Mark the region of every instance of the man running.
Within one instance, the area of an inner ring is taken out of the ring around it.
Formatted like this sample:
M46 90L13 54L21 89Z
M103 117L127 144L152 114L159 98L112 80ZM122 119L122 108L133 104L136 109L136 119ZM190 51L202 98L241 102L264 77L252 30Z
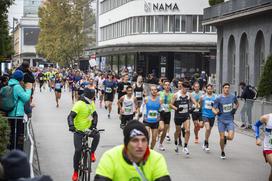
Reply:
M207 93L200 98L200 101L202 113L202 119L200 123L200 127L206 126L205 127L206 131L205 132L205 138L204 143L202 148L207 152L211 151L210 150L209 145L209 139L211 132L212 129L214 125L215 120L215 116L213 112L212 113L212 108L214 104L215 98L216 100L216 96L217 95L213 94L213 85L209 84L208 84L206 88ZM204 126L203 124L204 121Z
M161 105L160 98L161 97L157 96L157 90L156 86L151 86L151 96L148 96L144 101L145 111L146 109L144 116L144 120L143 122L147 129L150 137L150 135L152 135L151 144L151 148L152 150L155 146L158 133L159 121L160 120L159 116L159 112Z
M100 104L100 108L102 108L102 104L104 97L104 87L103 83L105 79L104 76L104 74L101 74L98 78L98 82L97 80L98 84L98 91Z
M143 102L143 99L145 95L143 80L143 77L142 76L139 76L138 75L137 80L133 87L134 89L134 94L137 100L137 107L140 108ZM141 112L138 112L138 117L140 113ZM138 109L139 111L141 110L139 109Z
M192 119L194 124L194 128L195 140L194 142L197 144L199 143L199 139L198 134L201 127L200 128L200 123L199 123L201 119L201 111L198 107L197 109L195 104L193 104L192 107L193 107L192 112ZM193 84L193 88L194 90L191 94L193 98L194 96L195 101L199 104L201 96L204 94L202 93L204 92L200 91L200 86L198 82L196 82Z
M127 124L123 131L124 139L124 145L117 146L105 152L102 157L97 167L95 176L94 181L170 181L171 179L168 171L166 162L163 156L155 151L148 148L149 140L148 133L143 124L138 121L132 121Z
M263 123L265 127L265 135L263 145L263 154L265 158L265 161L269 163L271 167L271 173L270 171L269 181L271 181L272 179L272 113L268 114L267 114L260 117L260 120L257 120L254 126L255 130L256 138L256 145L261 146L260 132L259 130L261 125L262 127Z
M106 79L103 83L105 90L105 95L104 99L105 103L105 108L108 109L108 118L110 118L110 114L112 110L112 103L114 99L114 95L116 90L116 83L113 79L113 76L110 72L108 75L108 79Z
M237 98L235 95L230 94L230 84L228 83L224 83L222 87L223 87L223 94L219 95L216 99L214 103L214 105L212 109L213 113L218 116L218 128L220 136L221 157L221 159L226 159L226 156L224 150L227 140L233 140L234 136L234 115L238 109L239 105ZM226 137L225 132L228 132L227 136Z
M137 109L137 100L133 95L133 90L131 86L128 86L126 89L126 95L122 96L118 101L117 104L120 111L121 117L121 121L120 128L123 129L127 123L129 121L133 120L133 118Z
M117 86L118 87L117 90L118 96L118 100L123 96L126 94L126 89L129 85L130 86L132 85L128 82L129 78L128 74L124 74L121 79L121 83L120 81ZM120 110L118 107L118 114L120 114ZM120 118L121 120L121 115Z
M169 128L171 117L171 108L170 106L173 95L170 91L170 81L168 80L164 80L163 86L164 90L160 92L160 98L162 103L161 108L159 127L159 132L162 132L160 139L159 149L162 151L166 150L165 149L162 145L167 133L167 131Z
M190 108L190 101L197 105L196 101L194 99L191 95L187 90L189 90L189 83L180 81L178 82L180 90L176 93L175 93L171 102L171 107L175 110L175 114L174 118L176 130L174 135L175 141L175 152L179 153L178 145L178 141L177 141L181 132L181 126L182 124L185 130L185 142L184 146L183 151L186 156L189 156L188 144L190 136L190 116L189 112Z
M83 95L79 97L79 99L74 105L67 119L68 121L69 131L72 131L74 134L74 144L75 150L74 154L73 161L74 172L72 177L72 181L78 181L78 175L79 163L81 156L82 144L82 140L84 136L81 132L83 132L87 129L96 129L97 124L98 120L98 113L97 115L95 104L93 100L95 96L95 91L87 88L85 88L84 91ZM98 145L99 144L100 136L99 132L95 132L97 133L90 136L93 138L91 146L91 159L94 163L96 159L95 156L95 152ZM90 120L89 116L92 116L93 120Z

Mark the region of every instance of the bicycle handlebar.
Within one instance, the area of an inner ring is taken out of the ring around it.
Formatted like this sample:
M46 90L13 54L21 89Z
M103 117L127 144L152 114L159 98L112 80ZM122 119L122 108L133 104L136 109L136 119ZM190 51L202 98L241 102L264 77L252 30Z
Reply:
M85 131L81 131L77 130L75 132L86 135L90 135L91 134L95 131L100 132L105 131L105 129L86 129Z

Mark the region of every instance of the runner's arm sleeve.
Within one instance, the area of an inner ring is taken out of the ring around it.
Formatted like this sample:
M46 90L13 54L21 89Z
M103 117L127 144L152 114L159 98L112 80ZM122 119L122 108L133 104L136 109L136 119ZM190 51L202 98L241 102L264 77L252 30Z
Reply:
M92 115L93 118L92 123L91 129L92 128L96 128L97 127L98 119L98 115L96 111L94 111Z
M255 130L256 139L258 139L260 136L260 128L259 130L260 127L263 123L259 120L257 120L254 126Z
M96 174L94 180L95 181L111 181L113 180L106 177L102 176L98 174Z
M71 111L70 114L69 114L67 119L69 128L70 131L74 131L75 127L74 129L74 119L76 116L78 114L73 111Z

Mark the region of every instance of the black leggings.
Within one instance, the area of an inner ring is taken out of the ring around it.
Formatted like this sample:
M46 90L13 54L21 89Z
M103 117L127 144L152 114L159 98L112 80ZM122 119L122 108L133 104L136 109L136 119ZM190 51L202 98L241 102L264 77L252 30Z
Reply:
M10 146L9 144L8 149L12 150L15 149L23 150L24 146L24 128L23 117L18 117L18 119L8 119L10 127L11 132L10 133Z
M84 136L83 134L78 133L74 133L74 145L75 149L73 161L73 166L75 171L78 171L80 159L81 159L82 144L82 140ZM90 136L91 137L93 138L92 142L91 147L92 152L95 152L99 143L100 137L99 131L98 133Z

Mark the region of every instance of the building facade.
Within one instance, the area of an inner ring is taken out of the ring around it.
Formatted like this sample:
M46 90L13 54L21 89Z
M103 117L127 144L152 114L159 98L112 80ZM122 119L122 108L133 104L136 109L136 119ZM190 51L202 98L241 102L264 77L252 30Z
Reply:
M15 54L13 58L13 65L16 66L20 65L23 61L27 61L29 62L31 66L38 66L40 61L40 63L44 61L44 58L39 56L36 52L36 43L37 45L40 30L39 26L38 9L41 4L41 0L24 0L23 13L23 17L20 18L18 23L15 28L14 33L14 46Z
M218 79L217 80L217 85L221 86L223 82L230 82L234 91L239 91L239 82L243 81L250 85L257 86L264 66L265 61L272 52L272 0L231 0L214 6L213 6L204 10L204 19L203 24L216 26L218 35L217 44L217 64L216 71Z
M152 73L158 76L165 76L171 79L175 77L190 76L196 72L200 72L204 70L208 73L215 73L216 38L216 29L211 26L202 26L203 12L203 8L208 7L208 1L198 0L191 1L189 0L97 0L97 46L95 49L99 64L101 69L110 69L116 73L120 73L125 66L131 71L135 71L144 75Z

